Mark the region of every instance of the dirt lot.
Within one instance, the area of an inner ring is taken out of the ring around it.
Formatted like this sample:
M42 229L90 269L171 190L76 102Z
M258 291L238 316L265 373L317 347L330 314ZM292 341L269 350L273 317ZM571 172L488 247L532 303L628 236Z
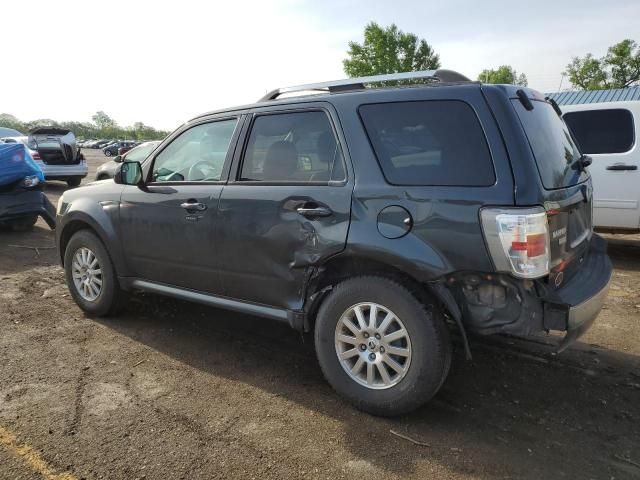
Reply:
M557 356L552 353L558 338L551 335L522 341L506 337L472 338L473 362L465 361L458 343L451 374L436 400L411 415L391 420L360 414L338 398L322 378L310 342L284 326L265 320L149 296L135 298L122 316L108 320L86 318L69 298L56 255L52 233L40 220L33 232L26 234L0 232L0 478L65 480L103 478L134 479L203 478L353 478L357 477L465 479L510 478L564 478L605 479L640 478L640 237L610 237L610 253L616 265L614 281L606 306L592 330L567 352ZM64 187L52 182L46 189L54 204ZM93 170L104 158L100 152L88 153ZM9 245L42 246L38 252Z

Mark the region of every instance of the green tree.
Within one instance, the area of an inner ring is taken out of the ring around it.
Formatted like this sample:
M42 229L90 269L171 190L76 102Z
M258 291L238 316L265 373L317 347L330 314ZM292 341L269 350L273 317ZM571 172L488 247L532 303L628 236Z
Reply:
M12 128L26 134L31 129L38 126L58 126L72 131L79 139L98 138L107 138L149 140L162 139L167 136L169 132L158 130L152 127L145 125L141 122L137 122L131 127L119 127L116 122L103 112L98 112L92 117L95 123L71 121L58 122L51 119L42 119L26 122L22 122L14 116L6 113L0 114L0 127Z
M478 77L478 80L485 83L498 84L510 84L527 87L528 81L526 75L522 74L518 75L514 68L508 65L503 65L495 69L486 69L481 72Z
M374 22L370 22L365 28L364 35L364 42L360 44L354 41L349 42L348 58L343 60L344 71L348 76L353 77L436 69L440 67L439 57L425 39L419 39L415 34L402 32L394 23L385 29Z
M24 123L19 120L14 116L3 112L0 116L0 127L10 128L21 132L25 134L26 131Z
M610 69L610 77L613 88L625 88L640 82L640 49L634 40L626 39L621 42L610 47L605 58L605 63Z
M598 58L589 53L582 57L574 57L567 67L567 74L572 85L587 90L619 88L626 88L640 83L640 48L636 42L630 39L626 39L608 48L608 53L604 57Z
M116 122L108 115L103 111L97 111L92 117L93 122L97 125L98 129L103 130L111 129L116 127Z

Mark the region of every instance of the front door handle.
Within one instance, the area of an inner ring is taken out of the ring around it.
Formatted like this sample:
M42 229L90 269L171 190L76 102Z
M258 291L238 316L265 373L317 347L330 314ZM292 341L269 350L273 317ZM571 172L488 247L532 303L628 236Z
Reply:
M638 166L636 165L617 164L613 164L606 167L606 170L620 171L624 171L628 170L630 171L634 170L638 170Z
M316 207L312 208L300 207L296 209L297 213L303 216L308 218L321 217L326 217L331 216L333 212L329 208L325 207Z
M183 209L192 211L194 210L199 211L203 211L207 209L207 205L203 203L198 202L194 200L190 200L186 202L185 202L180 205Z

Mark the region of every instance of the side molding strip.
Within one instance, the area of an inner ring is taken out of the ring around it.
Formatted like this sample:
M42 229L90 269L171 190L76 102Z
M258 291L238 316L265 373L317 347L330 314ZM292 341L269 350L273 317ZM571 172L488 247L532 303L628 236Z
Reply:
M228 298L170 286L139 279L135 279L130 282L131 287L158 294L208 305L238 312L260 316L289 323L289 311L284 309L250 303L246 303Z

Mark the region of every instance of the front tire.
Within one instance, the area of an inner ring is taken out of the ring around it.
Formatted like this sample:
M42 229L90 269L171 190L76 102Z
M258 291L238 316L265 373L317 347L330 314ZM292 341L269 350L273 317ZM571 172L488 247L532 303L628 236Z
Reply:
M81 230L73 234L66 247L64 257L65 277L70 293L80 308L88 314L98 316L106 316L117 313L122 307L124 295L120 288L114 266L108 253L100 239L92 232L88 230Z
M359 409L375 415L386 416L400 415L416 409L432 398L442 385L448 372L451 359L451 346L447 329L442 314L435 306L428 307L409 290L395 281L379 277L358 277L344 281L336 286L322 303L318 313L315 328L315 342L318 359L326 379L338 393Z
M104 152L105 156L110 157L112 156L112 154L110 150L107 150Z

